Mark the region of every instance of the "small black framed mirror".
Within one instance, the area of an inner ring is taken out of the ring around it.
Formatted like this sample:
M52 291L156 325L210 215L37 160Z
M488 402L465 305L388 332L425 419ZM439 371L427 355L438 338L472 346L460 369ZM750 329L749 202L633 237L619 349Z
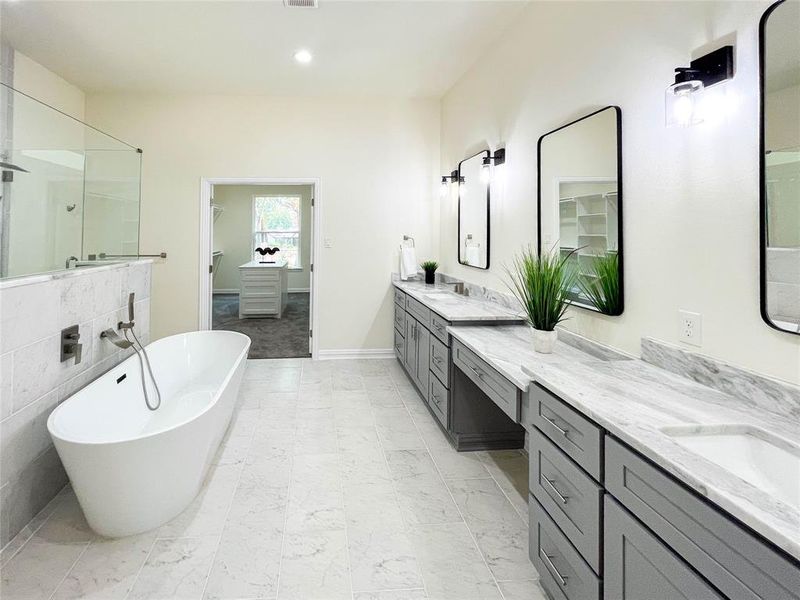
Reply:
M575 284L570 292L571 305L613 316L619 316L624 311L622 154L621 141L621 109L616 106L608 106L542 135L538 143L538 253L557 252L568 261L576 272Z
M794 334L800 334L800 35L800 2L780 0L768 8L761 18L759 44L761 114L760 127L760 307L763 320L772 328Z
M458 166L458 260L460 264L485 270L489 268L490 244L490 183L484 168L484 159L491 156L489 150L485 150L461 161Z

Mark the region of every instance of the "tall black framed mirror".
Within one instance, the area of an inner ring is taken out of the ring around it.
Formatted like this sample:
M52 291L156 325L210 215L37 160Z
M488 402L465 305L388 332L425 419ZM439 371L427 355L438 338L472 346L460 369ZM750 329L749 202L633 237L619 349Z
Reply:
M543 135L538 143L538 253L559 253L577 273L570 297L572 305L614 316L622 314L624 306L623 263L623 209L621 135L621 108L608 106Z
M760 83L761 105L760 134L760 299L762 319L774 329L800 335L800 34L800 2L782 0L769 7L762 17L760 25Z
M481 269L489 269L490 233L490 184L488 178L484 176L484 159L491 155L488 149L461 161L458 166L458 260L460 264Z

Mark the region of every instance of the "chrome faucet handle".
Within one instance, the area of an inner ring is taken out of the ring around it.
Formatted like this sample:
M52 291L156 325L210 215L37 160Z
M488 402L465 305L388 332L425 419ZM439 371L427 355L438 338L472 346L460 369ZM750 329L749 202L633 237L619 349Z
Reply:
M81 336L78 324L62 329L61 336L61 350L60 361L64 362L71 358L74 358L74 364L79 364L82 359L82 350L83 344L79 342Z

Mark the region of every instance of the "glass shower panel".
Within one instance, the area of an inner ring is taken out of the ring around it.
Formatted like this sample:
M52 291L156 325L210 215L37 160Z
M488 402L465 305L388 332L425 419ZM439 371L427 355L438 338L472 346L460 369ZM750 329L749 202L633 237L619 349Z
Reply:
M82 255L87 260L94 256L106 255L112 257L137 256L139 249L139 214L141 153L122 151L103 151L87 150L86 158L84 204L84 231Z
M0 279L86 266L92 255L136 255L138 251L138 236L141 154L137 149L4 84L0 84L0 141L0 169L3 175L0 190Z

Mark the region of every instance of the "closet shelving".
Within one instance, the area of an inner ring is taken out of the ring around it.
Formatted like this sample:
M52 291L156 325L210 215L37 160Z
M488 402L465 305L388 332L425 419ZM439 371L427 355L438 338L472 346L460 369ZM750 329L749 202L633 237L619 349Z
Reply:
M559 199L560 253L564 256L571 252L574 253L570 259L577 267L578 273L584 277L594 278L591 264L597 257L615 251L617 244L616 191L597 191L573 195L562 195ZM606 188L617 184L605 184Z

